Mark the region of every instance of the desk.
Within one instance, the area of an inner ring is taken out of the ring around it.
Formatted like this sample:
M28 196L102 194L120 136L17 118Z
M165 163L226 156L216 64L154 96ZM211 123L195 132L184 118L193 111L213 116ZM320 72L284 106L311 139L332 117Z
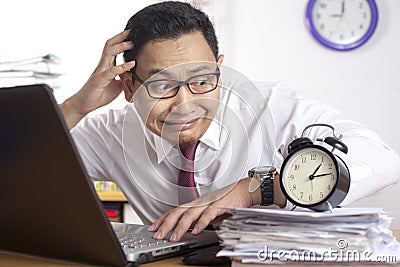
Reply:
M79 264L62 261L55 260L24 255L13 253L0 252L0 266L15 267L27 266L28 267L53 267L57 266L76 267L87 267L90 265ZM154 262L144 264L139 266L148 267L165 267L180 266L184 266L180 260L180 257L171 258ZM393 233L400 242L400 230L394 230ZM301 265L299 265L291 265L297 267ZM388 265L391 266L400 266L398 265ZM377 266L382 266L381 264Z

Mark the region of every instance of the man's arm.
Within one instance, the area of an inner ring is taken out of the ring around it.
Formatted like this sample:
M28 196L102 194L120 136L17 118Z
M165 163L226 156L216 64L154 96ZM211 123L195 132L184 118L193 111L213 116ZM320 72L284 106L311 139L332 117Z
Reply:
M71 129L85 116L90 112L110 103L123 91L123 86L120 80L114 79L118 76L132 69L135 65L135 61L128 62L115 66L115 60L117 55L133 47L132 43L123 41L127 38L130 31L126 30L108 40L105 44L100 62L82 89L62 103L60 107L62 113L69 129Z
M66 123L69 130L70 130L75 127L78 122L84 117L86 116L86 114L82 113L78 110L77 111L73 100L73 96L69 97L71 98L66 99L63 103L59 105L59 107Z

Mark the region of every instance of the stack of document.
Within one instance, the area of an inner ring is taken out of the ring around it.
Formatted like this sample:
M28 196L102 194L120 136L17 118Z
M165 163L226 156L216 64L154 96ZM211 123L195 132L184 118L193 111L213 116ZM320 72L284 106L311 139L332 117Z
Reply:
M233 216L223 221L217 233L222 242L223 248L217 256L227 256L240 263L253 263L264 264L285 263L326 262L344 264L368 262L392 263L400 262L400 246L389 227L391 219L382 209L358 208L337 208L330 212L315 212L307 210L295 211L260 208L236 208L231 210Z
M62 75L60 68L60 60L56 55L48 54L43 56L14 61L6 62L0 62L0 87L8 87L20 85L36 84L41 83L45 83L54 88L59 87L57 80L58 77Z

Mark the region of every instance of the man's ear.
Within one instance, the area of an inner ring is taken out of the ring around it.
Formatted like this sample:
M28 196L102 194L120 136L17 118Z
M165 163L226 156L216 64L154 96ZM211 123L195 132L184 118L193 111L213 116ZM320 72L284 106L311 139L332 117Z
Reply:
M219 65L221 65L223 61L225 56L222 54L220 56L219 54L217 61Z
M125 72L119 75L120 79L123 89L125 95L125 99L129 102L131 102L135 91L135 89L133 86L133 82L132 73L128 72Z

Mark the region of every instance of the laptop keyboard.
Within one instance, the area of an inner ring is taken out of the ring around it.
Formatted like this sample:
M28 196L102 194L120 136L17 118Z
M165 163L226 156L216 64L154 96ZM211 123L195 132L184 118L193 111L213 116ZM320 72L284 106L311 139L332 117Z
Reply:
M139 234L127 233L117 233L117 236L120 243L122 247L127 248L133 249L142 248L148 248L157 247L163 244L170 243L166 240L157 240L152 237L153 236L148 236Z

